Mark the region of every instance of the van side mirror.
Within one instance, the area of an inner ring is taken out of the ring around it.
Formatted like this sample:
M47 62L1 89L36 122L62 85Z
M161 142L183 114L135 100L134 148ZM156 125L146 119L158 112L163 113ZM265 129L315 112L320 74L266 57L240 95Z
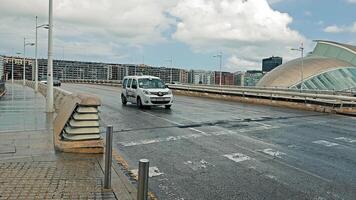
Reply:
M167 85L165 85L165 88L169 88L169 86Z

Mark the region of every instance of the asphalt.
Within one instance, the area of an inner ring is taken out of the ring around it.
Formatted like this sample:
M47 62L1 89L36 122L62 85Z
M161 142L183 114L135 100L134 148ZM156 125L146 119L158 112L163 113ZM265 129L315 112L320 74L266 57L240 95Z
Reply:
M127 162L132 170L137 168L138 160L142 158L150 159L150 167L157 167L155 176L151 177L149 183L149 189L154 192L159 199L319 199L356 199L356 137L355 126L356 118L332 114L328 114L281 108L193 97L177 96L171 110L167 110L163 108L154 108L142 110L137 109L135 105L121 106L120 92L119 88L95 85L81 85L63 84L62 88L74 92L85 92L98 95L102 99L101 116L103 125L114 125L114 146Z

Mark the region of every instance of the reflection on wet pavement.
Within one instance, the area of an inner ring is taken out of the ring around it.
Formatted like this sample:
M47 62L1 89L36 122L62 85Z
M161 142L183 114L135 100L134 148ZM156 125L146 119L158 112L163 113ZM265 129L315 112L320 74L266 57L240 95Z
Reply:
M0 98L0 133L4 132L8 132L36 130L43 130L47 129L46 124L48 120L46 120L45 103L45 99L42 95L38 93L36 94L31 88L25 87L21 85L15 84L6 84L7 94Z

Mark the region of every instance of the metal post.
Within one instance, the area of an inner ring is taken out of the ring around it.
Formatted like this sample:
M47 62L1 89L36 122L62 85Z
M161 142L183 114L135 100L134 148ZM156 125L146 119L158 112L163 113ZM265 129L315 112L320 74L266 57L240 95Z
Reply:
M304 63L304 50L303 43L301 43L301 48L300 46L301 52L301 60L302 58L301 63L301 91L303 90L304 82L304 76L303 72L304 74L303 70L304 66L303 67Z
M14 57L12 54L12 61L11 72L12 86L14 83L14 77L13 72L14 74Z
M49 20L48 39L48 57L47 76L47 99L46 103L47 103L46 107L47 112L53 112L53 0L49 0Z
M24 38L24 42L23 49L24 47L23 52L23 84L25 87L25 60L26 52L25 48L26 44L26 38Z
M171 65L170 76L170 83L171 85L173 80L172 79L173 63L173 59L171 55L170 63L171 61Z
M142 159L139 161L138 178L138 185L137 200L147 200L148 192L148 186L149 168L149 160L147 159Z
M222 55L221 51L219 55L220 61L220 82L219 84L221 87L222 83Z
M104 184L104 188L107 189L111 189L111 174L112 156L112 141L113 127L114 126L110 125L108 127L107 125L106 135L106 139L105 158L105 169Z
M35 92L38 92L38 62L37 55L38 35L38 26L37 28L38 24L37 26L38 22L38 18L36 15L36 19L35 34Z

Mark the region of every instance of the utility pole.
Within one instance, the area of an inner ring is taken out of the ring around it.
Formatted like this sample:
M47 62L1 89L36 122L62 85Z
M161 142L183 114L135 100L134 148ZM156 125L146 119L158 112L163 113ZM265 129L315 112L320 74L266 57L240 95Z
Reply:
M220 66L220 71L219 86L223 85L222 84L222 52L220 52L220 53L212 57L219 58L220 60L219 59Z
M53 0L49 0L49 18L48 41L48 55L47 74L47 92L46 111L49 112L49 113L54 111L53 108L54 107L53 104Z
M23 86L25 86L25 74L26 66L25 62L26 52L26 47L25 49L26 45L26 38L24 38L23 53Z
M296 51L300 51L301 53L301 66L300 70L301 78L301 82L300 91L302 92L304 84L304 74L303 70L304 66L304 47L302 42L301 45L299 48L293 48L290 50Z

